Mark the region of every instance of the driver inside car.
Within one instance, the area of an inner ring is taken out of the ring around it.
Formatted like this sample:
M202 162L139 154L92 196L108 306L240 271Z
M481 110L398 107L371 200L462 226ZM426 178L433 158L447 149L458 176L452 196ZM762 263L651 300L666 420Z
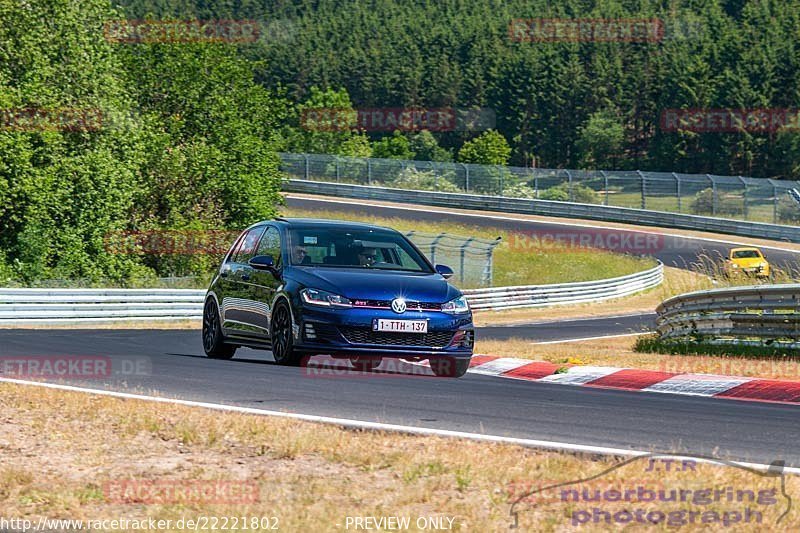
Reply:
M310 258L307 254L307 250L302 246L294 246L292 254L293 263L303 265L308 264L311 262Z
M358 254L359 266L372 266L376 262L377 258L377 249L373 248L363 248Z

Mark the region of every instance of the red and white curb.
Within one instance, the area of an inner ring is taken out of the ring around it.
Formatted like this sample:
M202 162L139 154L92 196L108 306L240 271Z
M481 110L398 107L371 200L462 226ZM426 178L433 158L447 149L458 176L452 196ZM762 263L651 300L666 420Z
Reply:
M791 404L800 404L800 381L789 381L707 374L679 373L616 367L592 366L567 366L550 362L484 355L474 355L468 373L544 383L695 396ZM305 371L309 377L325 378L330 377L407 377L411 376L434 377L427 360L420 362L410 362L400 359L385 358L377 370L355 370L347 359L336 359L325 356L316 356L306 362Z
M800 381L788 381L705 374L682 374L659 371L612 367L588 366L573 366L556 373L563 365L547 362L482 355L473 356L469 373L536 382L638 391L779 403L800 404Z

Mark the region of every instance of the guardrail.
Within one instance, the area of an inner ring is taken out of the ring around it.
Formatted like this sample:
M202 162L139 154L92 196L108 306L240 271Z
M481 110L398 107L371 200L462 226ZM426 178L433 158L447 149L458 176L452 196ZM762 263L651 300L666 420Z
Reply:
M392 188L292 179L284 183L284 190L290 192L398 202L445 207L529 214L635 224L640 225L677 228L768 239L789 242L800 243L800 227L666 212L600 205L458 193L450 193Z
M657 309L657 329L662 338L685 340L707 340L726 343L750 343L754 341L771 341L784 340L796 343L800 338L800 284L780 284L725 288L700 291L679 295L664 301Z
M597 302L629 295L661 285L663 278L663 264L659 262L657 266L642 272L615 278L593 281L559 284L504 287L464 290L471 307L476 310L497 310L527 307L538 307Z
M0 324L45 324L141 320L193 320L202 318L205 290L178 289L56 289L24 288L0 288Z
M0 288L0 325L42 325L116 321L151 320L198 320L202 318L205 290L136 289L54 289ZM564 284L476 289L464 291L474 309L504 309L518 307L548 306L600 301L623 296L657 286L663 279L663 265L659 263L656 267L643 272L612 279Z

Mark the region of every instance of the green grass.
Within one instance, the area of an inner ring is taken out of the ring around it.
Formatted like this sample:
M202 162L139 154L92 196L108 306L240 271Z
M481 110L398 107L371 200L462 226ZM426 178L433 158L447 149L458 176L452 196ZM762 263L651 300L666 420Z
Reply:
M757 345L712 344L701 339L696 341L684 340L665 340L654 334L638 337L633 350L642 353L656 353L670 355L706 355L723 356L758 359L786 359L795 360L800 359L800 348L794 348L782 346Z
M656 265L654 260L595 250L577 249L542 250L536 251L516 251L507 243L501 245L495 250L494 261L495 277L495 286L507 286L533 284L547 284L586 281L612 278L643 271Z
M747 216L744 216L743 207L740 199L738 202L731 200L734 205L738 206L741 211L737 214L728 214L722 213L716 216L723 218L728 218L745 220L757 222L774 223L773 203L770 199L757 204L752 200L748 201ZM645 209L657 211L674 212L688 214L695 214L691 208L695 198L694 194L687 194L681 197L680 209L677 197L673 196L646 196L646 202ZM609 205L614 206L636 208L642 208L641 193L637 192L616 193L612 191L609 195ZM605 193L598 193L598 203L602 204L605 200Z
M357 213L342 213L331 211L292 209L287 207L282 210L282 216L325 218L361 221L390 227L404 232L412 230L427 233L445 232L467 237L493 239L499 236L503 239L494 252L494 286L501 286L560 283L597 280L611 278L639 272L655 266L655 260L613 253L600 250L549 246L545 249L514 245L520 241L512 237L511 232L486 227L445 222L426 222L402 218L386 218Z

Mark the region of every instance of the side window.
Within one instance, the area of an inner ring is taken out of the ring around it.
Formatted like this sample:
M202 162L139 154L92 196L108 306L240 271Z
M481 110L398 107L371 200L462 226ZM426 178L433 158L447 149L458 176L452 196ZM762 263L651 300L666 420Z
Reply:
M279 230L272 226L268 226L264 235L259 244L257 252L255 255L268 255L272 256L276 267L279 267L281 263L281 243Z
M237 238L227 257L226 263L230 263L234 262L236 254L241 247L245 239L246 234L240 234Z
M242 238L236 250L233 255L233 261L242 264L246 264L256 253L256 247L260 237L264 231L264 226L261 227L253 228Z

